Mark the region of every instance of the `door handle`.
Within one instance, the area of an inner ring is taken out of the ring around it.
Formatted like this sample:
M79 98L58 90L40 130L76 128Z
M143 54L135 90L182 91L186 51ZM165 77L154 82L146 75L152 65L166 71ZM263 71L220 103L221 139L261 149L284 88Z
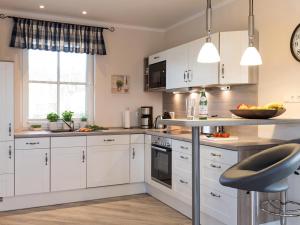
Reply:
M190 157L185 157L181 155L180 158L183 159L188 160L189 158Z
M211 156L216 157L221 157L222 155L221 154L211 153Z
M184 70L184 82L187 82L187 75L188 75L186 70L185 72Z
M224 77L225 73L225 66L226 65L222 64L221 73L223 79L225 76Z
M83 151L82 154L82 163L85 163L85 151Z
M48 153L45 153L45 164L47 167L48 163Z
M136 148L131 148L133 149L132 154L132 159L135 159L135 154L136 156L135 149Z
M188 81L191 82L193 78L192 74L192 70L188 70Z
M12 125L13 124L9 123L9 127L8 132L9 130L9 136L13 135L12 134Z
M211 164L209 165L213 168L217 168L220 169L221 167L221 166L213 164Z
M10 144L9 149L9 159L12 159L12 146Z
M221 198L221 195L216 194L212 192L210 192L210 195L217 198Z
M181 179L180 180L179 179L180 183L184 184L188 184L189 183Z

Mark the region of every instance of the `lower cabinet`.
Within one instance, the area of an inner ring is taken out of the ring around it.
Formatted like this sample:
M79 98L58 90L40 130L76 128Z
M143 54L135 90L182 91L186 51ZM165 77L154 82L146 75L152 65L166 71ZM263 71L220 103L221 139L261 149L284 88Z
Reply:
M15 152L15 195L21 195L32 194L48 192L50 191L50 149L32 149L20 150L16 149Z
M68 148L52 148L51 151L51 191L59 191L79 189L86 188L86 147L72 147Z
M0 175L0 197L10 197L14 196L14 174L4 174Z
M87 146L87 155L88 159L87 168L87 187L93 187L113 185L129 183L130 181L130 177L129 170L130 172L129 157L129 145L106 145L101 146Z
M144 144L131 144L130 151L130 183L133 183L144 182Z

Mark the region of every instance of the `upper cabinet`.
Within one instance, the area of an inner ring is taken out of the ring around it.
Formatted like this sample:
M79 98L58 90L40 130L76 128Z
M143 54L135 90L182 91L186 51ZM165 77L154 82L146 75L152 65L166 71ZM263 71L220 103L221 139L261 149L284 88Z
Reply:
M12 141L14 137L14 131L13 118L14 114L13 95L13 85L14 75L13 68L14 64L11 62L0 62L0 106L1 110L0 125L0 142L3 141Z
M167 62L166 81L166 88L171 89L193 87L202 87L222 85L249 84L255 84L257 81L258 67L245 67L240 65L240 61L243 53L248 45L248 31L234 31L232 32L225 32L217 33L212 35L212 41L219 50L221 57L221 62L219 63L205 64L197 62L198 53L205 42L207 38L202 38L170 49L166 51L150 57L149 60L153 61L155 57L165 58Z
M228 85L235 84L253 84L257 82L257 67L249 67L240 65L240 61L244 52L248 46L248 31L235 31L231 32L220 32L220 54L221 58L220 67L220 84L224 84Z
M153 64L166 60L166 51L162 51L164 52L160 52L154 55L150 56L149 57L149 64Z

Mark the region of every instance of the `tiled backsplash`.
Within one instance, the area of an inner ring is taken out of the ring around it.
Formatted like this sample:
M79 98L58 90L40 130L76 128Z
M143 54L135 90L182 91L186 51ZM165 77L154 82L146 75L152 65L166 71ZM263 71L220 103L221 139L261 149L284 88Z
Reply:
M208 100L208 108L209 116L218 115L218 117L231 117L230 109L235 109L239 104L243 103L253 105L257 105L258 99L257 85L241 85L237 86L231 86L231 91L221 91L220 88L210 88L206 89L207 96ZM186 118L186 98L195 98L197 106L196 110L198 113L199 93L172 94L174 93L163 93L163 111L175 112L176 118ZM237 133L241 136L257 136L257 127L248 127L230 128L226 128L233 134L237 134Z

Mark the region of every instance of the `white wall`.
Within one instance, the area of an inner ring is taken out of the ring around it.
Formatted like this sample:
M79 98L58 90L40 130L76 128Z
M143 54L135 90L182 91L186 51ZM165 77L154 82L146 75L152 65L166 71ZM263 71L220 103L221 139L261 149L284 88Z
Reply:
M105 31L105 38L108 52L108 56L96 56L95 75L95 123L102 126L117 127L122 126L122 113L128 106L132 112L132 126L137 126L137 117L135 113L140 106L147 105L153 106L155 114L162 114L162 97L161 93L145 93L143 90L143 58L161 49L163 44L164 37L164 33L151 31L117 28L114 33ZM15 62L15 125L16 129L22 129L22 93L21 89L22 85L22 50L8 47L11 34L12 22L9 18L5 20L0 20L0 60L9 60ZM111 82L110 77L114 74L125 74L130 76L130 94L111 94L110 86Z

